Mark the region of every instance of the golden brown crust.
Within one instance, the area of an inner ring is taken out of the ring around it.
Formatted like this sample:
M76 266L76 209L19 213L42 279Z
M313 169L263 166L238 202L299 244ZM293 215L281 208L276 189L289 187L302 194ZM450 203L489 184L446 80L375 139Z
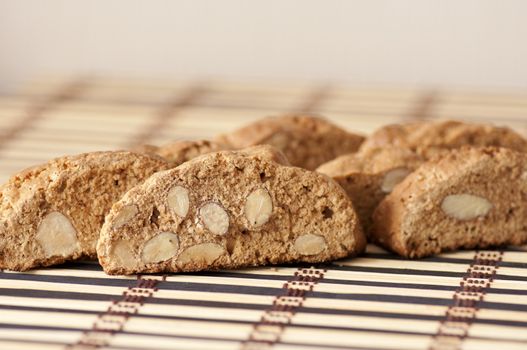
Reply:
M322 118L305 115L284 115L286 116L265 118L228 134L220 135L215 140L226 148L239 149L254 145L269 144L281 150L293 165L311 170L315 169L320 165L340 155L357 151L364 138L360 135L348 132Z
M492 246L508 244L520 244L527 241L527 183L526 179L527 163L527 154L503 148L476 148L467 147L450 152L444 157L425 163L398 185L394 189L380 204L373 214L374 223L373 237L376 242L400 255L413 258L436 254L442 251L463 248L484 248ZM453 205L445 199L464 196L463 201ZM469 216L471 211L478 215Z
M0 267L15 270L26 270L33 267L53 265L85 256L95 258L95 244L105 216L113 203L127 190L158 170L167 168L166 162L156 157L128 152L97 152L59 158L52 160L45 164L27 169L15 175L1 187L0 200L0 211L2 215L2 225L0 225ZM77 247L66 254L47 255L42 246L36 239L38 229L49 213L60 213L72 226L76 232Z
M181 140L160 146L146 145L142 145L133 149L136 152L152 154L158 155L168 161L173 168L187 161L203 154L219 151L225 149L220 144L207 140L196 140L192 141L188 140Z
M342 189L333 181L324 175L298 168L280 165L273 159L284 159L279 153L266 146L239 151L224 151L201 156L168 171L157 173L144 183L132 189L114 206L105 223L98 244L99 261L107 273L118 274L191 271L259 265L298 261L320 262L360 253L365 249L365 240L352 204ZM146 254L155 250L147 248L147 244L164 232L173 233L174 251L162 261L145 264ZM136 206L140 210L121 227L114 225L125 211ZM118 251L120 244L128 244L130 254L124 256ZM175 207L170 195L177 192L183 196ZM248 203L258 194L262 200L251 207ZM255 216L248 212L248 208L268 214ZM204 251L208 252L209 261L203 258ZM210 222L216 223L213 230ZM257 218L253 223L249 217Z
M386 147L384 148L374 148L363 150L365 151L345 155L338 157L320 166L317 170L330 176L345 176L354 173L378 173L390 169L396 168L408 164L417 167L424 159L408 148L402 147Z
M360 150L383 148L389 146L394 146L406 148L411 148L407 140L409 135L422 127L427 122L412 122L414 123L398 124L393 124L385 125L376 130L370 135L365 140L361 145Z
M369 137L361 146L361 150L371 148L383 147L392 145L409 148L428 158L434 155L437 150L446 149L454 149L467 145L484 147L487 146L504 147L523 152L527 151L527 140L517 133L509 128L505 127L498 127L487 124L477 124L465 123L458 121L446 120L444 121L421 122L406 124L394 125L390 125L380 128Z

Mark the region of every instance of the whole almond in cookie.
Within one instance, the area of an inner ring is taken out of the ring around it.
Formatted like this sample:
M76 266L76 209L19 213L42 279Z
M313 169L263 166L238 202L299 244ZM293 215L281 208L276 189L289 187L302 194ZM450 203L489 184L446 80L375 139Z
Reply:
M391 192L393 188L420 165L424 160L421 156L407 148L397 147L384 147L386 148L367 149L361 152L341 156L321 166L316 170L331 177L341 185L351 199L356 209L366 235L370 231L372 222L371 217L374 210L383 198Z
M368 137L361 147L361 150L373 148L396 146L403 147L416 151L426 158L431 158L438 151L446 149L455 149L466 145L483 147L484 146L504 147L523 152L527 151L527 140L511 129L506 127L498 127L487 124L475 124L449 120L443 121L433 121L388 125L381 128Z
M9 182L0 187L0 211L2 215L0 225L0 268L14 270L26 270L34 267L54 265L83 257L96 258L96 244L102 224L113 203L119 199L125 192L157 171L168 168L168 164L162 158L122 151L124 152L98 152L64 157L52 160L46 164L28 169L12 177ZM134 215L135 208L123 212L120 221Z
M97 248L100 263L108 274L121 274L192 271L295 262L321 262L361 253L365 247L365 240L351 201L339 185L324 175L288 165L282 154L268 146L259 146L245 150L210 153L191 160L176 168L155 174L142 184L135 187L114 205L103 226ZM139 208L138 212L122 224L120 218L129 207Z
M144 145L134 148L133 151L137 152L153 154L160 156L170 163L173 168L187 161L203 154L219 151L224 149L222 146L212 141L204 140L196 140L192 141L186 140L181 140L160 146L148 145Z
M442 158L425 163L394 188L392 192L380 203L373 215L373 225L372 236L375 241L388 249L406 257L416 258L456 249L484 248L501 245L515 245L527 242L527 154L503 148L463 148L448 153Z
M230 133L218 136L215 141L226 148L239 149L256 145L267 144L271 145L283 152L292 165L311 170L315 169L320 165L340 155L357 151L364 138L360 135L348 132L322 118L305 115L286 115L279 117L271 117L262 119Z

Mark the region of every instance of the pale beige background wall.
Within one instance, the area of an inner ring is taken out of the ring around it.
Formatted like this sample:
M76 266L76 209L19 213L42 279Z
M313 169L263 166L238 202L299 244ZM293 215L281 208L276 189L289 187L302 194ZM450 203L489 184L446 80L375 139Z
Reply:
M527 1L445 0L368 1L246 0L175 1L89 0L84 1L62 0L0 0L0 89L6 90L27 78L48 73L105 73L151 77L180 77L187 78L211 76L237 78L340 80L362 83L440 84L527 87Z

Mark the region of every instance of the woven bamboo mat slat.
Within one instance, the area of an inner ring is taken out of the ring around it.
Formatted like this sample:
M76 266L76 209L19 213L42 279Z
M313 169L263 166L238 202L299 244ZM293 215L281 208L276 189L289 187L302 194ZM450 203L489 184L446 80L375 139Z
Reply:
M379 349L525 349L527 345L527 246L499 250L454 252L416 261L408 261L387 253L375 246L369 246L366 256L317 266L282 266L199 273L156 276L106 276L96 262L82 262L21 273L0 271L0 349ZM57 156L97 150L126 148L142 143L160 144L178 139L206 138L241 126L264 116L285 112L304 111L324 114L343 127L367 133L384 124L423 118L455 118L508 125L523 133L527 124L527 92L509 91L486 92L463 90L426 91L410 88L360 86L356 87L270 82L171 82L97 78L73 80L67 79L35 81L14 95L0 97L0 183L15 172Z

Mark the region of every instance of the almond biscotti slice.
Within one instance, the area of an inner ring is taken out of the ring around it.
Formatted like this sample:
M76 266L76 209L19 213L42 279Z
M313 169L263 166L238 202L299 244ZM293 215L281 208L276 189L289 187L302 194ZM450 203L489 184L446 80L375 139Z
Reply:
M527 154L503 148L465 148L452 151L442 158L425 163L394 188L392 192L379 205L373 215L373 239L383 246L403 256L413 258L426 256L445 251L462 248L484 248L492 246L523 243L527 241Z
M305 115L287 115L279 117L271 117L262 119L231 133L218 136L215 141L226 148L239 149L255 145L268 144L274 146L284 153L292 165L311 170L315 169L320 165L340 155L357 151L364 138L360 135L348 132L322 118Z
M356 209L365 233L369 235L372 223L371 216L374 210L383 198L392 191L393 187L425 161L422 157L409 149L400 147L381 148L369 149L359 152L341 156L320 166L316 171L326 174L338 182L352 200Z
M527 140L517 133L509 128L505 127L498 127L487 124L478 124L464 123L459 121L446 120L442 121L423 122L395 125L388 125L379 129L370 136L361 146L361 150L365 149L392 146L406 147L416 151L428 158L435 155L437 150L446 149L455 149L466 145L475 146L487 146L504 147L523 152L527 151Z
M189 271L294 262L321 262L361 253L365 247L365 240L351 201L337 183L325 175L281 164L283 156L266 145L249 150L216 152L198 157L176 168L155 174L142 184L129 191L111 210L102 229L97 248L100 263L108 274L124 274Z
M527 151L527 142L524 138L507 128L499 128L487 125L467 124L455 121L441 121L439 122L421 122L397 125L389 125L380 129L367 139L357 153L339 157L321 166L316 170L332 177L343 186L355 204L366 233L371 230L371 215L376 206L392 189L398 183L425 161L440 157L451 150L466 145L497 145L523 151Z
M59 158L40 166L28 169L14 176L0 188L0 268L14 270L26 270L34 267L54 265L82 257L96 258L96 244L101 226L112 205L116 201L128 190L159 170L167 169L168 165L162 158L122 151L124 152L97 152Z
M133 151L154 154L162 157L170 163L173 168L183 163L200 155L218 151L224 149L222 146L212 141L206 140L181 140L160 146L148 145L143 145L133 149Z

